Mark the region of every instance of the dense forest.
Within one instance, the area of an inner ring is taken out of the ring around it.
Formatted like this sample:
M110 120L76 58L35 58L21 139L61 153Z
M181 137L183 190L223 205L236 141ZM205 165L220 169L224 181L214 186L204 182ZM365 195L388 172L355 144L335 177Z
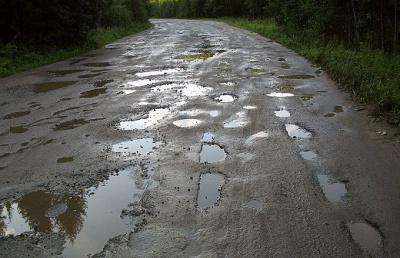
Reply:
M278 24L294 31L302 31L316 33L323 36L327 41L334 40L347 45L357 47L364 44L376 49L381 49L390 52L398 52L399 30L399 8L397 0L302 0L180 0L152 0L153 16L167 18L175 17L184 18L213 18L225 16L236 17L245 17L250 19L273 18Z
M97 28L116 27L126 27L132 25L132 22L142 22L147 20L150 6L146 0L71 0L67 1L59 0L0 0L0 46L10 44L29 46L33 48L53 46L64 47L80 44L90 40L90 33Z

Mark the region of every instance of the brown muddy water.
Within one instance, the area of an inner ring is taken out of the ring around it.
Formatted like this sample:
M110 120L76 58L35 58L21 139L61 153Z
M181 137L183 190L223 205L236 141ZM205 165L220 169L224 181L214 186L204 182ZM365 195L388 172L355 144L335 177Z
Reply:
M41 191L29 193L14 201L0 205L0 222L4 223L4 227L0 228L2 234L6 236L11 234L16 235L29 231L40 232L62 232L66 237L66 241L65 248L62 255L65 257L86 257L90 254L93 255L101 251L103 247L110 238L126 233L133 227L137 218L120 216L123 209L127 209L130 204L139 202L142 195L146 187L154 182L150 180L140 187L133 181L134 175L134 168L130 168L111 176L109 180L96 187L89 188L88 190L70 194L57 195L52 193Z

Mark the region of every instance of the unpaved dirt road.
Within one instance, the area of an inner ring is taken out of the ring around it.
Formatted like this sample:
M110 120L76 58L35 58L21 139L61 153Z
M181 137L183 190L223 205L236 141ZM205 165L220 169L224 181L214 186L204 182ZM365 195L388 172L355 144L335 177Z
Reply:
M337 85L326 77L324 72L286 48L256 34L215 22L179 20L153 20L154 28L78 57L0 80L0 235L0 257L85 257L92 255L103 257L399 257L400 250L400 145L393 130L369 117L367 111L349 100L348 94L340 92Z

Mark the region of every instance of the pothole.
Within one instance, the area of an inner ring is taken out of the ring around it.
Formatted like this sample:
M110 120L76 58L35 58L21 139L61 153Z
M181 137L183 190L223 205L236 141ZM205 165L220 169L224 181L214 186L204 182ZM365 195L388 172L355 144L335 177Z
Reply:
M59 158L57 161L57 163L68 163L74 161L74 158L72 157L61 157L63 158Z
M272 97L284 98L285 97L292 97L295 95L291 93L276 92L271 93L267 94L267 96Z
M114 145L113 144L112 151L116 153L120 153L126 155L132 154L137 155L143 155L148 154L152 152L158 147L164 144L163 143L162 141L157 141L151 138L144 138L142 139L138 139L122 142Z
M259 138L266 138L270 135L267 132L263 131L260 132L255 134L254 134L248 138L245 142L246 144L250 144L255 140Z
M205 133L203 136L202 140L200 141L205 142L213 142L214 138L214 135L210 133Z
M143 79L141 80L131 81L124 84L123 87L139 87L146 86L152 84L158 83L160 81L156 80L147 79Z
M294 79L292 80L299 79L309 79L314 78L316 77L312 75L302 74L298 74L296 75L292 75L282 76L278 76L278 78L283 79Z
M339 113L344 112L343 107L342 106L338 106L338 105L334 107L334 111L332 112Z
M12 234L15 235L30 231L47 233L54 232L59 232L65 234L66 238L65 248L62 255L64 257L86 257L90 254L94 254L100 252L110 238L126 233L132 228L132 224L136 223L137 219L130 217L120 217L121 210L129 208L129 204L141 201L144 192L147 187L155 182L151 180L141 180L140 184L133 180L133 169L127 169L109 177L109 181L103 182L100 186L90 188L86 191L78 191L74 194L69 193L61 195L57 195L49 192L41 191L34 192L27 194L16 200L0 206L0 216L4 218L4 226L0 228L0 235L8 236ZM6 205L9 209L4 208Z
M19 134L24 133L28 131L28 128L23 126L17 126L15 127L10 127L10 132L14 134Z
M140 72L135 74L137 77L146 77L151 76L166 75L176 73L180 71L181 71L181 69L177 69L175 68L173 69L167 69L163 70L153 71Z
M200 176L199 185L199 187L197 199L197 207L201 209L206 209L214 205L219 201L220 197L220 191L222 190L222 186L225 184L225 180L223 176L219 174L209 173L205 173Z
M127 130L145 129L146 128L152 127L160 123L160 119L161 120L170 114L170 110L167 108L158 108L160 109L156 109L149 111L148 117L146 118L134 121L122 121L117 127L118 129Z
M213 89L209 87L204 87L193 84L186 84L182 90L180 90L180 94L183 96L188 97L196 97L205 96Z
M330 118L335 116L335 114L333 113L327 113L329 114L325 114L324 117L326 118Z
M107 88L99 88L95 89L87 91L81 93L80 96L82 98L92 98L106 93L107 92Z
M185 128L195 127L196 126L202 123L202 121L197 119L181 119L183 120L178 120L173 122L174 125L178 127Z
M290 117L290 112L285 109L287 108L283 107L279 107L279 109L275 111L274 112L276 117L285 118Z
M233 102L238 99L238 96L231 94L222 94L218 96L213 99L217 101L218 102L225 103L229 103Z
M350 222L346 224L349 229L351 234L351 235L354 241L361 246L364 250L371 251L376 251L380 249L382 245L382 237L379 231L374 227L369 224L360 222Z
M51 82L39 83L34 86L33 92L36 93L44 93L50 91L55 90L69 86L77 82L75 81L59 81L57 82Z
M211 117L217 117L218 116L220 112L216 110L212 110L214 111L210 111L209 114Z
M245 208L246 207L252 208L258 211L261 210L262 206L261 202L256 200L252 200L248 202L245 204Z
M292 124L285 124L286 130L289 136L289 137L294 138L303 138L305 139L310 138L312 137L312 133L296 125Z
M311 161L316 159L317 158L317 154L315 152L311 151L301 151L300 154L303 159Z
M115 80L103 80L101 81L95 82L94 86L98 88L104 87L105 85L110 83L114 81Z
M224 128L228 128L229 129L241 127L245 126L249 122L247 117L246 112L239 112L237 113L229 119L223 123Z
M328 175L319 174L317 175L319 183L326 197L330 202L335 203L341 202L343 197L346 195L347 191L345 184L341 183L331 183Z
M243 109L250 110L254 110L258 108L257 106L244 106Z
M245 69L249 72L255 74L263 74L267 71L265 69L259 68L248 68L250 69Z
M201 52L186 55L182 57L183 59L190 60L205 60L214 56L214 54L209 51L199 51Z
M85 70L81 70L75 69L76 70L70 69L72 70L63 70L55 71L51 71L51 73L57 76L65 76L71 74L78 73L83 71Z
M13 119L25 116L30 114L32 112L30 111L22 111L20 112L16 112L8 114L3 117L4 120L9 119Z
M90 122L84 119L72 119L74 120L67 121L56 125L54 128L55 131L66 130L68 130L73 129L78 127L89 123Z
M199 157L199 161L202 163L212 163L225 160L226 156L226 153L224 149L220 146L216 144L203 144L200 153Z
M301 96L301 99L304 101L308 101L312 99L314 97L309 95L303 95L305 96Z

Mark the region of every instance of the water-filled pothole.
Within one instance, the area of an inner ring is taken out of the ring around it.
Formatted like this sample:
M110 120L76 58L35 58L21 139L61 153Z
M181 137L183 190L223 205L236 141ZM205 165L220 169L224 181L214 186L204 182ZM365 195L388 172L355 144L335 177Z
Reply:
M205 142L213 142L214 138L214 135L210 133L205 133L203 136L202 140L200 141Z
M305 96L301 96L301 99L304 101L308 101L312 99L314 97L309 95L303 95Z
M15 127L10 127L10 132L14 134L18 134L27 132L28 130L28 128L23 126L17 126Z
M74 161L74 158L72 157L61 157L63 158L59 158L57 161L57 163L68 163Z
M243 159L249 161L247 160L251 160L254 156L254 154L247 152L242 152L244 153L239 153L238 156Z
M244 106L243 109L250 110L254 110L258 108L257 106Z
M248 138L245 142L246 144L250 144L255 140L259 138L266 138L270 135L266 132L262 131L261 132L254 134Z
M134 74L138 77L144 77L153 76L164 75L176 73L182 70L178 69L174 68L175 69L164 69L166 70L151 71L141 72Z
M282 118L290 117L290 112L286 110L286 108L284 107L280 107L278 110L274 111L275 115L276 116Z
M309 79L314 78L316 77L312 75L302 74L297 74L299 75L294 75L280 76L277 78L284 79Z
M188 128L196 126L202 123L202 121L197 119L181 119L183 120L178 120L173 122L174 125L178 127L184 128Z
M75 128L89 123L90 122L84 119L74 119L69 121L68 121L55 125L54 129L55 131L66 130L74 129Z
M80 96L82 98L92 98L98 96L102 94L105 94L107 92L107 88L99 88L95 89L87 91L81 93Z
M207 173L200 175L199 187L197 199L197 206L201 209L206 209L214 205L219 201L220 197L220 191L222 190L222 186L225 184L225 180L223 176L219 174Z
M203 144L201 149L200 154L199 161L202 163L212 163L225 160L226 156L226 153L224 149L220 146L216 144Z
M209 51L201 51L201 52L190 54L183 56L183 59L190 60L205 60L214 56L214 54Z
M110 83L114 81L115 80L103 80L101 81L95 82L94 86L98 88L104 87L105 85Z
M156 80L147 79L143 79L141 80L131 81L126 83L126 84L123 85L123 87L140 87L152 84L158 83L160 81Z
M216 100L218 102L224 103L228 103L233 102L238 99L238 96L231 94L221 94L221 95L214 98L214 100Z
M0 235L17 235L29 231L48 233L53 232L61 232L65 234L66 238L65 248L62 255L64 257L86 257L90 254L99 253L110 238L129 232L135 222L132 217L120 217L121 211L129 206L129 204L140 200L146 187L155 182L150 179L142 184L139 184L133 181L133 169L127 169L116 175L110 176L109 180L97 187L90 188L86 191L81 191L71 194L56 195L52 193L41 191L29 193L14 201L0 206L0 216L5 225L0 228ZM6 210L5 206L10 208Z
M4 120L9 119L13 119L25 116L30 114L32 112L30 111L22 111L20 112L16 112L8 114L3 117Z
M34 93L42 93L50 91L55 90L69 86L75 83L77 81L60 81L56 82L50 82L40 83L36 84L33 90Z
M203 87L198 85L187 83L181 91L180 89L180 93L182 96L189 97L196 97L205 96L213 89L209 87Z
M301 151L300 154L301 155L303 159L313 161L311 160L315 160L317 158L317 154L315 152L311 151Z
M142 139L137 139L123 142L113 145L112 150L113 152L117 153L121 153L126 155L133 154L137 154L141 155L148 154L152 152L158 147L164 144L163 143L162 141L157 141L151 138L144 138Z
M133 121L121 121L117 128L119 129L126 130L130 130L143 129L151 127L156 125L159 124L160 120L164 118L169 114L170 114L170 110L167 108L160 108L158 109L150 110L147 118L145 118Z
M241 127L245 126L250 121L248 120L246 112L239 112L237 113L229 119L223 123L224 128L228 128L229 129Z
M97 73L87 74L79 75L78 78L83 79L96 77L100 75L104 74L104 72L101 72Z
M295 95L291 93L290 93L275 92L267 94L267 96L272 97L284 98L285 97L292 97Z
M368 251L376 251L380 249L382 244L382 237L379 231L374 227L366 223L357 222L353 223L354 222L350 222L346 224L349 229L351 234L351 235L354 241L359 244L362 248Z
M293 138L310 138L312 137L312 133L296 125L292 124L285 124L286 130L289 136Z
M317 175L319 183L327 199L331 202L335 203L340 202L345 195L346 195L347 191L345 184L341 183L331 183L328 175L319 174Z
M343 107L342 106L338 106L338 105L334 107L334 111L332 112L339 113L344 112Z

